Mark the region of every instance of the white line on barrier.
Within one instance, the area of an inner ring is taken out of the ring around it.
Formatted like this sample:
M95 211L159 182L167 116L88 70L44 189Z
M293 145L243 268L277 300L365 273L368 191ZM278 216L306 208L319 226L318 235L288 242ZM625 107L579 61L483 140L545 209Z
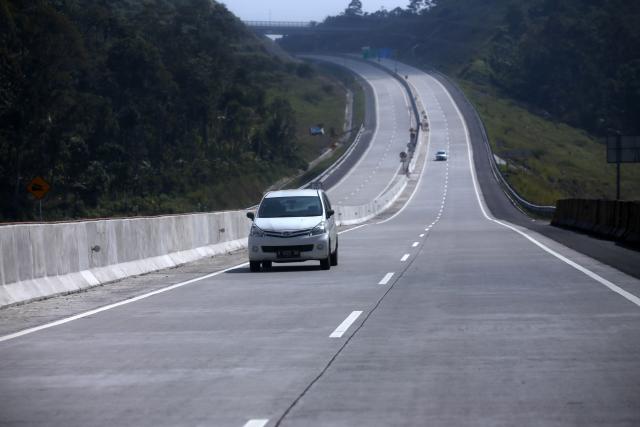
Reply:
M388 273L382 278L378 284L381 285L386 285L394 275L394 272L389 272L391 273Z
M442 84L437 79L433 78L442 88L449 98L455 109L463 125L465 133L465 138L468 150L468 160L471 172L473 186L480 209L484 217L488 220L511 230L517 233L546 252L560 260L611 290L636 305L640 307L640 298L633 294L621 288L608 280L559 253L540 242L528 234L520 230L511 224L495 219L488 215L483 203L478 185L475 168L472 159L472 150L469 133L465 120L457 105L450 94Z
M332 338L341 338L343 335L362 313L362 311L353 311L331 334L329 337Z
M407 260L410 256L410 254L406 254L401 258L401 262L403 262L407 261Z

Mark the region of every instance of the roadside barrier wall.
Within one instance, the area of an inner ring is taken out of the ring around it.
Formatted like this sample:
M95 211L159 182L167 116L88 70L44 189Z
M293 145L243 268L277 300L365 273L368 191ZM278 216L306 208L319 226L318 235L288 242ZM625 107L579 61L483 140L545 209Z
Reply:
M408 183L407 177L399 175L393 185L389 189L369 203L357 206L343 206L339 205L335 207L336 217L336 223L340 226L354 225L363 223L373 218L387 209L395 202L405 189Z
M59 294L72 292L121 279L125 277L173 267L202 258L245 247L250 223L244 210L224 212L142 218L134 218L58 223L5 225L0 227L0 307Z
M551 225L575 229L613 240L636 246L640 246L640 201L620 201L577 199L567 199L558 201Z

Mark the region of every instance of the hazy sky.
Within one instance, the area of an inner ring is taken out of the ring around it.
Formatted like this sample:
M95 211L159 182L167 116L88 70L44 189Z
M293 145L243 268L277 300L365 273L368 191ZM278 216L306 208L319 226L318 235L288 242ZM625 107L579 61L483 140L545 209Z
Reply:
M307 21L312 20L319 21L323 20L326 16L335 15L343 11L351 0L220 0L218 1L225 4L227 8L242 19L247 20L269 20L270 15L272 20L294 20ZM364 11L373 12L378 10L383 6L389 10L399 6L404 8L409 2L409 0L362 0Z

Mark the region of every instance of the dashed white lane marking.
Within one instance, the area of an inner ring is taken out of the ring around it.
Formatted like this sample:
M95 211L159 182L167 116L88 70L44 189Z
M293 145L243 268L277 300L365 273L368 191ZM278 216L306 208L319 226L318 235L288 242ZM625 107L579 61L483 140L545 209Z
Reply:
M401 258L401 262L405 262L410 256L410 254L406 254Z
M426 235L423 233L424 234L420 234L419 237L422 238Z
M414 248L418 246L419 244L419 242L415 242L412 244L412 248L413 246Z
M382 278L378 284L381 285L386 285L394 275L394 272L389 272L391 273L388 273Z
M339 338L343 336L343 335L362 313L362 311L353 311L332 333L329 338Z
M269 419L251 419L244 424L244 427L264 427L269 421Z

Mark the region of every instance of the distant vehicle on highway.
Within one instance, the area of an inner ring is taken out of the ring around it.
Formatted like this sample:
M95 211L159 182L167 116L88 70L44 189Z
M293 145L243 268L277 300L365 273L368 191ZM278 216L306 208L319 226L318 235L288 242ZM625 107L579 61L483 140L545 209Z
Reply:
M327 270L338 264L338 238L333 209L325 192L319 189L287 190L270 192L264 196L256 213L248 212L247 216L253 221L250 232L248 242L250 269L253 272L271 268L272 263L299 262L313 260L319 260L322 269Z
M436 152L435 159L437 161L445 161L448 159L448 155L446 151L442 150L440 150Z
M325 131L323 127L317 126L319 127L313 127L309 128L309 132L311 136L314 136L325 135Z

